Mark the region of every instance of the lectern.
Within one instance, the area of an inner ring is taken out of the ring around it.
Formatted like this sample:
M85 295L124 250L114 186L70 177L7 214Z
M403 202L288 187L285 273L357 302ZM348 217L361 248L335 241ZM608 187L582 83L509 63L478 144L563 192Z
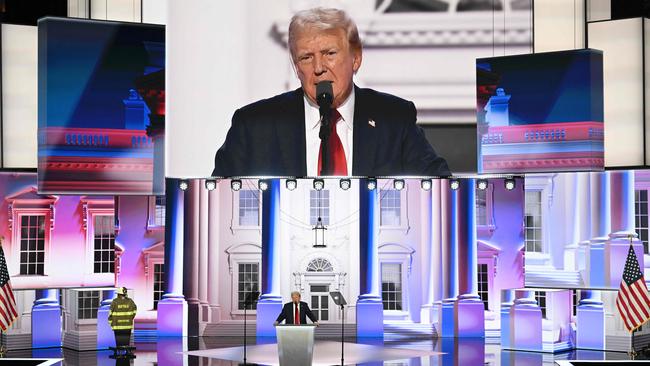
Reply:
M311 324L293 325L287 325L283 324L276 327L276 332L278 344L279 364L287 366L308 366L312 364L313 355L314 333L315 325Z

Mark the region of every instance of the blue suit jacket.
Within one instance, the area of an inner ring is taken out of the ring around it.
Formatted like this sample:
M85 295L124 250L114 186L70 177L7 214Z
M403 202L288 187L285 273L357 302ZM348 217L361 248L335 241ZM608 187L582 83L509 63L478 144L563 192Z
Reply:
M280 324L284 319L286 324L294 324L294 316L293 309L294 305L292 301L284 305L282 310L276 320ZM306 302L300 301L300 310L299 314L300 320L300 324L307 324L306 320L308 316L312 322L316 322L317 320Z
M234 113L230 130L222 147L217 151L212 176L257 176L261 175L307 177L306 150L303 92L301 88L253 103L239 109ZM449 176L450 172L445 160L437 154L428 142L421 128L416 125L416 109L412 102L370 89L363 89L355 86L355 99L353 129L353 158L351 175L364 176L414 175L421 176ZM374 126L369 123L372 119Z

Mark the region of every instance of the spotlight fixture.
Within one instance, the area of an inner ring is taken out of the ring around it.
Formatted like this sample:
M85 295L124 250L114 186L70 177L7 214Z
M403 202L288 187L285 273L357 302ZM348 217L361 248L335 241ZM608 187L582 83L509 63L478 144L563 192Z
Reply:
M459 180L457 179L451 179L450 182L450 188L453 190L457 190L459 188L460 184Z
M186 180L181 180L179 183L179 188L183 191L187 190L189 186L188 181Z
M216 184L217 186L216 180L209 179L205 181L205 187L208 191L212 191L212 190L216 189Z
M486 190L488 187L488 181L484 179L479 179L477 182L477 189L482 190Z
M325 184L323 179L314 179L313 184L313 188L317 191L323 190Z
M268 189L269 185L268 181L264 180L259 180L258 185L259 190L264 191L266 191Z
M431 179L422 179L421 182L421 188L426 191L432 190L431 189L432 187L432 183Z
M340 187L342 190L346 190L350 189L351 185L351 180L349 179L341 179L340 182Z
M377 182L376 179L372 178L371 178L367 180L367 186L368 190L375 190L377 186Z
M239 191L242 187L242 181L238 179L235 179L231 180L231 189L234 191Z
M287 179L286 182L286 187L289 191L293 191L294 190L297 188L297 180L295 179Z
M516 185L515 181L516 180L512 178L508 178L504 180L505 189L508 190L514 190Z
M404 189L405 185L405 181L402 179L395 179L393 182L394 189L399 191L403 189Z

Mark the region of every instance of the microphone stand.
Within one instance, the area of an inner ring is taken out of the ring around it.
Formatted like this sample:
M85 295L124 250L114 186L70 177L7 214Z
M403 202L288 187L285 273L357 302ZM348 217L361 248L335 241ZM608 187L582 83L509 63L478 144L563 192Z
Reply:
M345 320L344 305L342 304L340 305L341 313L341 362L341 366L344 366L344 328Z
M322 175L331 175L329 156L329 148L330 126L330 122L331 110L329 105L324 105L320 107L321 121L321 125L319 133L320 138L322 143L321 160L322 164L321 171Z

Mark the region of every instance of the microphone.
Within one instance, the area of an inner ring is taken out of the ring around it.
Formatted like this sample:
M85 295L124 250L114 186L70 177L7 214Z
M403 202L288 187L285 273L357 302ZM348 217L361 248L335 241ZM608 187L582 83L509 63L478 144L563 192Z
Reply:
M321 126L319 132L319 137L322 143L322 175L329 175L330 169L330 163L328 158L329 152L330 121L331 111L331 107L333 100L333 90L331 81L322 81L316 84L316 100L319 106L319 110Z

